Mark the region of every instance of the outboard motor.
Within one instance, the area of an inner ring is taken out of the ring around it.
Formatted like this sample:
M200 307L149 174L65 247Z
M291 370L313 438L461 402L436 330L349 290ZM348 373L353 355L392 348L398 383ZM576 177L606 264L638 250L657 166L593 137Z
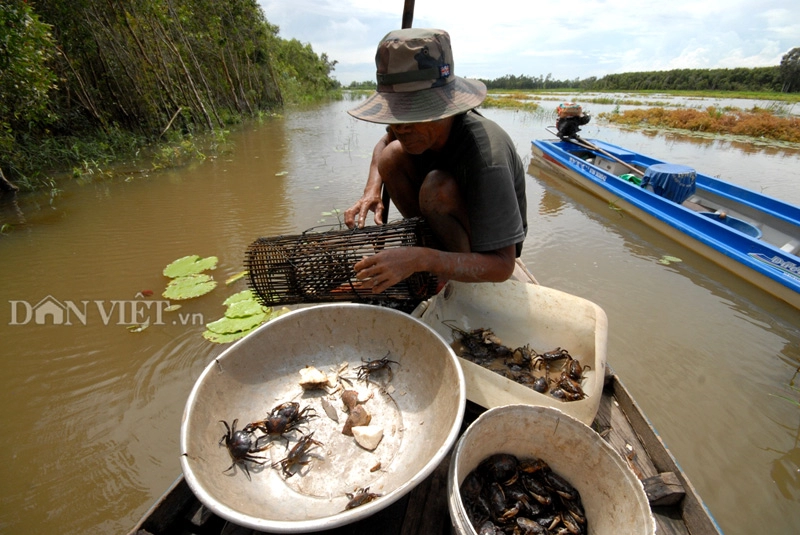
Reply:
M578 134L580 127L586 124L590 121L590 116L583 113L582 107L577 104L567 102L559 104L557 111L558 118L556 122L557 136L562 139L573 138L579 138Z

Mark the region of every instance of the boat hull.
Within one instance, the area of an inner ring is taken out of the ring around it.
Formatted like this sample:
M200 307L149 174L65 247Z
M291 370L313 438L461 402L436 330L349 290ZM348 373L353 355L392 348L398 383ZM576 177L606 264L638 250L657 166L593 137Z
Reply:
M782 250L778 244L785 240L788 249L800 236L800 209L698 173L697 198L717 199L715 205L735 195L744 200L734 207L743 218L768 221L766 236L771 238L775 245L720 222L697 210L670 201L621 178L616 174L583 159L566 148L570 142L536 140L532 143L533 163L555 177L575 184L632 216L754 285L795 307L800 309L800 260L796 255ZM637 155L629 160L639 168L660 161ZM594 142L598 146L621 155L633 153L609 144Z

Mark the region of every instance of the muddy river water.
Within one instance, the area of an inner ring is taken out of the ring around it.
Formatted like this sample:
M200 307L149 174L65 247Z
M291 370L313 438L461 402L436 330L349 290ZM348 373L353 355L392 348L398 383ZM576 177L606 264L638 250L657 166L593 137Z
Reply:
M0 224L9 223L14 229L0 236L0 423L0 532L7 534L56 533L125 533L180 473L178 442L181 416L189 391L208 362L226 348L201 338L205 324L222 316L224 298L246 287L243 280L226 286L225 279L243 270L243 251L256 237L298 233L321 224L336 224L335 209L345 210L361 194L372 146L382 127L355 121L344 112L353 102L341 101L283 115L230 133L227 152L178 169L70 183L54 199L44 195L25 196L0 206ZM527 169L529 231L522 258L542 284L592 300L604 309L609 317L608 361L632 393L684 469L726 534L800 533L800 391L800 322L799 312L582 191L537 173L529 164L531 139L549 136L543 126L553 123L552 115L488 109L484 113L510 131ZM689 166L800 205L800 151L728 141L629 131L593 120L582 133ZM217 289L171 313L163 312L164 266L188 254L218 257ZM151 326L138 333L126 328L147 318ZM666 255L682 259L668 264L658 262Z

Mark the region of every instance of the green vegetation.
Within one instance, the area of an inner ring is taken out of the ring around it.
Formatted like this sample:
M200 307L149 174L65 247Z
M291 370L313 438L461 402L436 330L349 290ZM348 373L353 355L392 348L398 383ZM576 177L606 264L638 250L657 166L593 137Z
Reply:
M218 261L217 257L213 256L204 258L194 254L177 259L164 268L163 275L171 279L162 295L164 298L177 300L190 299L204 295L214 289L217 284L211 275L204 274L203 271L215 269Z
M697 90L737 91L780 92L783 84L779 66L769 67L722 69L678 69L666 71L624 73L609 75L591 82L586 89L611 91L622 90L644 91L651 90Z
M243 290L228 297L222 304L227 307L222 318L206 324L206 331L201 334L206 340L220 344L232 342L247 335L260 325L288 312L288 308L273 309L262 305L255 294L248 290ZM162 294L164 298L172 300L189 300L208 294L218 286L212 276L201 272L216 269L218 260L215 255L203 258L198 255L189 255L177 259L165 267L162 272L170 280ZM226 287L247 275L246 270L230 277L226 281ZM144 324L129 327L130 332L141 332L149 326L149 321ZM169 312L180 309L182 305L169 305L164 312Z
M377 83L374 81L368 81L358 82L352 81L346 88L349 90L360 90L367 91L371 92L377 90Z
M226 128L247 118L266 117L285 104L323 97L338 90L339 84L329 76L337 63L295 40L278 38L278 27L269 23L256 0L109 0L101 3L88 0L52 0L46 1L4 0L0 5L0 189L12 189L11 181L24 189L55 188L51 170L73 169L73 176L80 177L99 172L110 163L142 154L144 147L156 146L157 166L171 165L190 157L202 157L206 138L213 144L224 138Z
M584 79L556 80L550 75L534 77L524 75L508 75L492 80L481 80L486 84L488 89L523 90L636 91L727 91L769 93L800 93L800 47L793 49L785 54L779 66L751 68L717 69L677 69L665 71L635 72L608 75L601 78L591 77Z
M221 344L229 343L242 338L253 331L259 326L288 312L288 308L284 307L277 309L263 306L255 295L249 290L243 290L227 298L223 303L227 308L222 318L207 324L202 336L208 341Z
M496 96L488 95L482 104L483 107L494 108L509 109L507 108L519 109L532 112L540 109L540 105L523 95L505 96Z
M615 123L636 126L646 126L662 128L671 128L706 133L739 135L757 138L764 138L793 143L800 143L800 117L779 117L767 110L756 108L748 111L734 110L725 111L710 107L705 110L689 109L666 110L662 108L655 108L628 110L621 113L601 113L599 117Z

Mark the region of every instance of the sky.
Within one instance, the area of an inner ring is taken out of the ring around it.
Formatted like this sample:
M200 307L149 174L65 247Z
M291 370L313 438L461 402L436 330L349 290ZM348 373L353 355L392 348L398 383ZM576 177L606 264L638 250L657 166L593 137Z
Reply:
M666 70L682 68L697 69L775 66L788 51L800 45L800 0L580 0L543 2L532 0L415 0L413 26L442 29L450 34L454 60L454 74L469 78L495 79L506 75L547 76L557 80L583 79L617 73ZM404 0L258 0L269 22L278 26L280 37L311 45L315 52L338 62L331 75L345 85L375 79L375 53L378 43L386 33L401 26Z

